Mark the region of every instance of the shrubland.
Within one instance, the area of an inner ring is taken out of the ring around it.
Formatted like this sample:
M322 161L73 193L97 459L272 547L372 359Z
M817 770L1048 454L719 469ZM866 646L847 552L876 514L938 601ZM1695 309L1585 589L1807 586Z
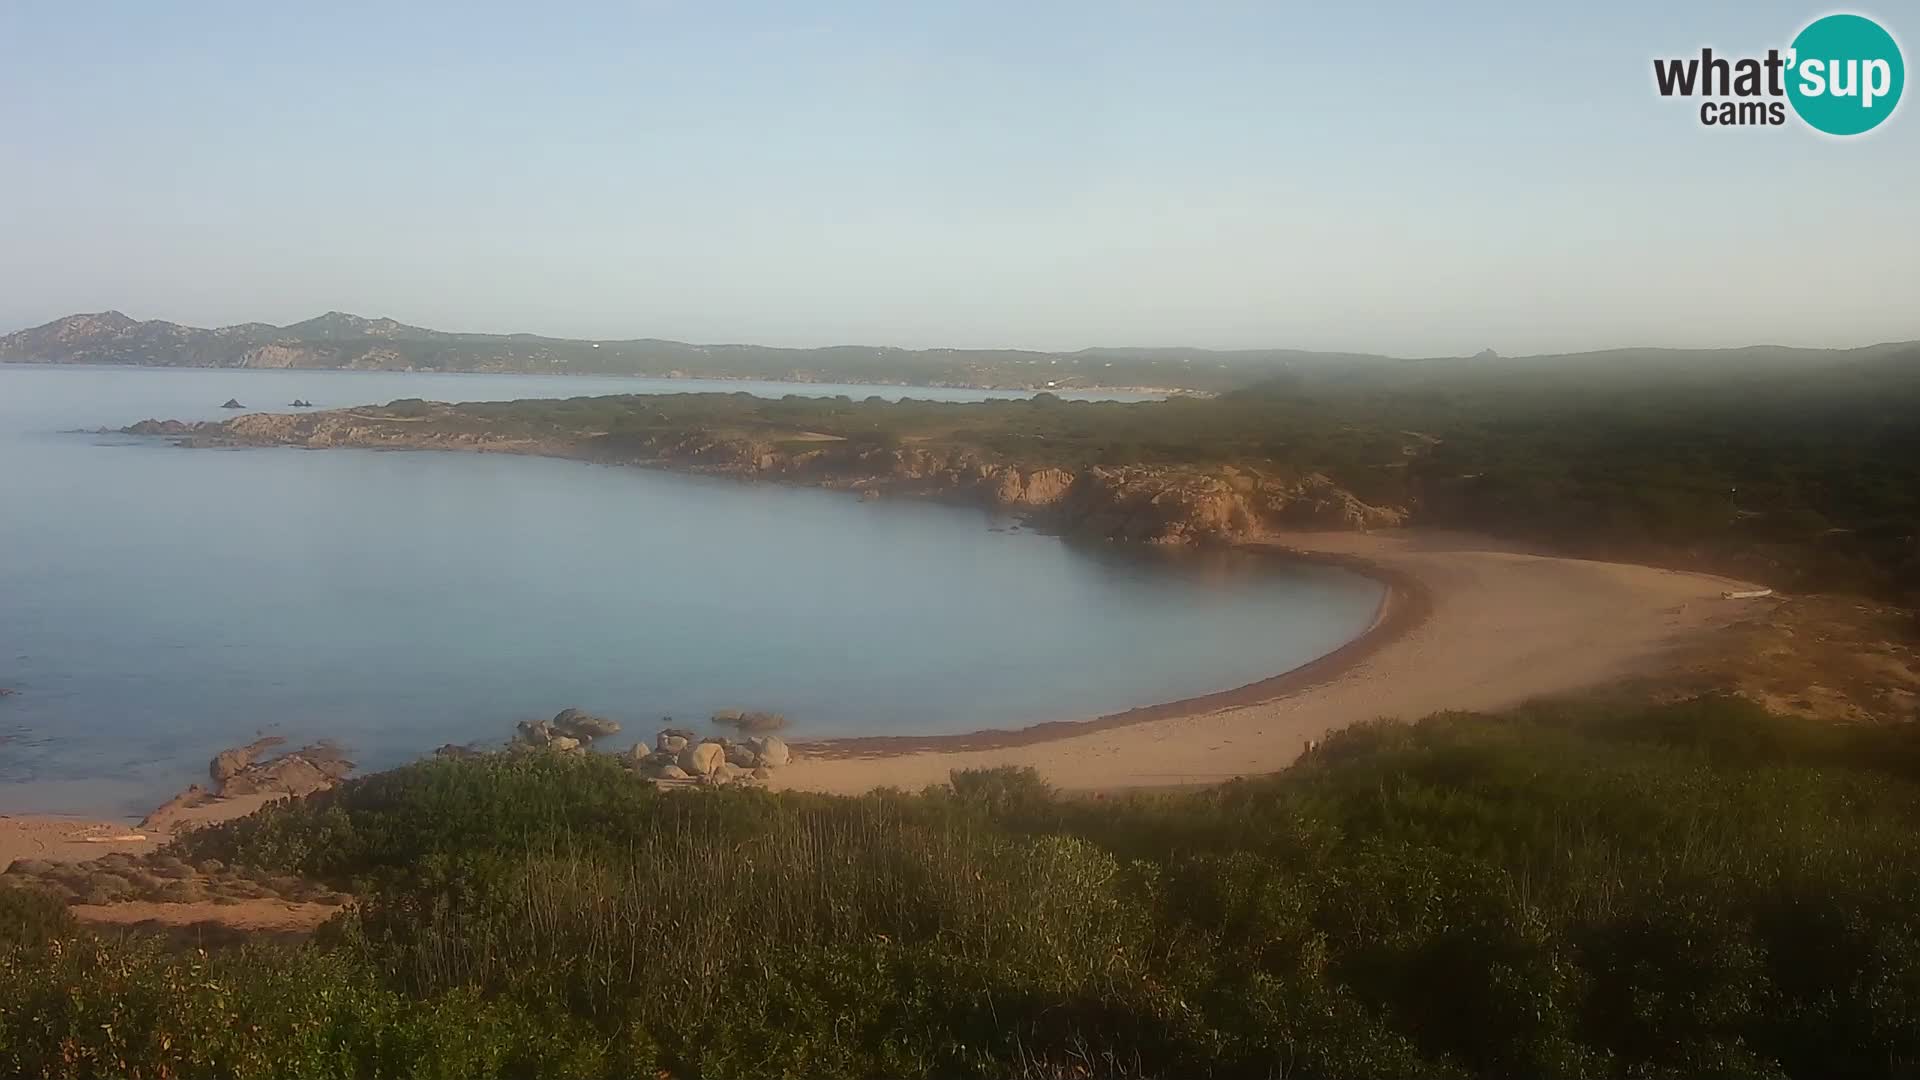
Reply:
M1103 797L1056 793L1022 770L959 773L943 788L846 798L741 790L658 792L610 760L539 754L419 762L186 837L180 855L317 879L360 899L307 942L196 949L131 932L87 933L32 894L0 892L0 1073L40 1076L961 1077L1911 1077L1920 1066L1920 744L1904 727L1826 727L1772 715L1731 697L1662 704L1592 701L1359 727L1336 735L1287 772L1206 789Z

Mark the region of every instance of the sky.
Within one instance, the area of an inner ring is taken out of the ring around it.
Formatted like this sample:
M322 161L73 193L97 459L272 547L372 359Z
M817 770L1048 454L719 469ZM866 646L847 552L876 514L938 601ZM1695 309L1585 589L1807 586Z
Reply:
M806 346L838 343L1056 349L1125 345L1339 349L1413 356L1769 343L1839 347L1920 337L1920 99L1869 135L1841 141L1799 127L1703 128L1695 104L1656 95L1653 57L1763 53L1830 8L1778 2L1450 3L911 2L299 5L8 0L0 5L0 332L104 308L198 325L296 321L333 309L453 330ZM1916 61L1920 10L1885 0L1877 15Z

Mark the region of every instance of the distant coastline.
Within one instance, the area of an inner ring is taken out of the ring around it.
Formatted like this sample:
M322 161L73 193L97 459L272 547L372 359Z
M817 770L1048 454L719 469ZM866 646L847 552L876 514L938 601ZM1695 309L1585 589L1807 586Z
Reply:
M771 376L708 374L663 374L563 369L549 371L473 369L450 370L427 368L278 368L98 361L61 362L18 359L0 359L0 368L45 369L96 371L216 371L236 374L317 375L378 375L383 374L458 377L466 376L527 378L612 379L640 382L772 384L802 387L827 387L882 388L892 390L933 390L1015 394L1054 393L1069 396L1119 394L1143 399L1186 398L1206 399L1215 396L1214 392L1171 386L1088 384L1071 386L1011 385L890 380L883 378L865 378L856 382Z
M796 348L739 344L698 344L662 339L599 340L441 331L336 311L286 327L257 322L205 329L161 320L136 320L116 310L72 315L0 337L0 361L59 365L89 363L152 367L554 374L633 375L664 379L699 378L875 385L918 385L1030 391L1152 387L1169 392L1217 392L1252 383L1291 359L1377 360L1381 358L1275 350L1230 353L1178 348L1097 348L1066 352L1010 349L917 349L856 345Z

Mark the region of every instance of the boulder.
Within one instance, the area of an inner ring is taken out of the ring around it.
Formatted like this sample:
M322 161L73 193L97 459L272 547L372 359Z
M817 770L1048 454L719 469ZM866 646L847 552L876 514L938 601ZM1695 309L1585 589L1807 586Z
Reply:
M655 747L657 751L672 754L678 754L690 745L690 739L686 736L668 731L663 731L657 736Z
M553 734L548 722L543 721L520 721L516 726L516 741L531 746L543 746L549 743Z
M686 780L690 778L688 773L677 765L669 764L660 768L655 774L658 779L665 780Z
M764 782L771 779L771 772L766 766L757 767L750 772L753 779Z
M585 742L619 733L620 725L615 721L588 713L577 708L567 708L558 713L548 724L549 729L553 732Z
M729 783L739 779L747 774L749 770L743 769L728 762L722 762L713 774L715 780L719 783Z
M790 746L777 736L768 735L748 740L748 746L755 755L756 764L761 767L774 768L782 767L790 763L792 756Z
M726 760L730 765L743 769L753 769L758 763L756 752L744 744L736 744L726 748Z
M694 776L712 776L725 761L725 750L716 743L702 743L686 747L680 754L678 760L679 767Z
M739 724L744 714L741 710L729 709L715 711L711 717L711 722L722 725L735 725Z
M554 735L547 745L550 749L561 752L579 752L582 746L580 740L565 735Z
M435 750L434 756L458 760L477 758L483 756L483 752L466 745L454 744L444 744Z

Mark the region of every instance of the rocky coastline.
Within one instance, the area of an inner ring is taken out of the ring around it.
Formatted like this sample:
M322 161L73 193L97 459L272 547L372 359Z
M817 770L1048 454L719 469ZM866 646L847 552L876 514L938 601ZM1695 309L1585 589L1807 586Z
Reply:
M119 430L125 434L170 437L182 446L404 449L529 454L842 490L867 498L908 496L960 501L1024 515L1041 527L1084 538L1170 547L1240 543L1279 531L1328 530L1362 531L1403 525L1407 509L1369 504L1318 472L1288 477L1247 466L1221 464L1095 465L1077 469L993 459L971 448L913 444L885 446L834 438L780 439L696 428L623 437L603 433L501 430L455 406L432 403L423 410L345 409L298 415L261 413L215 422L148 420Z

